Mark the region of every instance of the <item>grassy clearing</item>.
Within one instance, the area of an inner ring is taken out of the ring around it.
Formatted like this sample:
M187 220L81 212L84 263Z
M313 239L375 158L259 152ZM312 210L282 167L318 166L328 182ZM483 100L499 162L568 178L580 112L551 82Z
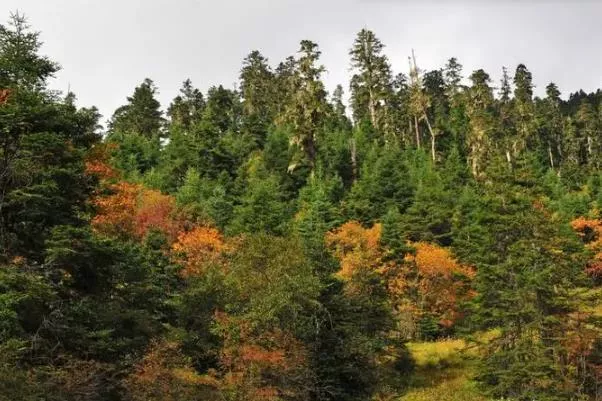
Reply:
M483 396L472 379L474 373L479 351L476 346L467 344L463 339L449 339L435 342L417 343L412 343L408 345L416 364L416 370L413 375L408 392L397 400L401 401L489 401L487 397ZM485 343L491 340L497 333L489 332L477 337L480 342Z

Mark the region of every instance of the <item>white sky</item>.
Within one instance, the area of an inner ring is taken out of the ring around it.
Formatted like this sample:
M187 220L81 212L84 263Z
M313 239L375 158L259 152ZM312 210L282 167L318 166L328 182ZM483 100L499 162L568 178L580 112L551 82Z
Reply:
M547 1L541 0L469 1L336 0L7 0L0 0L0 21L6 21L10 11L18 10L26 15L34 29L42 32L43 52L64 67L51 87L65 91L70 86L82 106L96 105L107 119L145 77L153 79L159 88L161 102L165 108L178 91L182 81L187 78L204 91L211 85L222 84L231 88L235 85L243 58L253 49L259 49L274 65L297 51L300 39L310 39L318 43L323 53L322 60L328 71L323 77L330 91L339 83L347 87L349 74L349 50L357 32L364 27L372 29L383 42L395 72L407 72L407 57L414 47L420 68L431 69L442 67L448 58L455 56L464 66L464 75L482 67L498 82L504 64L512 72L518 63L525 63L533 74L537 93L541 93L549 81L556 82L565 96L581 88L589 92L602 86L602 53L599 42L602 37L602 2L583 0Z

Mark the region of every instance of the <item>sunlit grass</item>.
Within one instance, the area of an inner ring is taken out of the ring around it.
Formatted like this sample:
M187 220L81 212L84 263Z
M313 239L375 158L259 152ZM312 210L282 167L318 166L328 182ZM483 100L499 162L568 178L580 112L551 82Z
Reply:
M472 374L471 368L465 369L454 368L448 371L449 376L445 379L439 381L431 386L424 386L411 389L409 392L399 399L399 401L488 401L489 399L481 394L475 384L470 378Z
M416 363L416 369L412 378L409 390L397 401L488 401L489 399L480 392L476 384L472 379L475 372L475 367L480 351L479 344L485 344L491 341L499 335L499 331L494 330L475 335L474 342L469 342L462 339L447 339L434 342L410 343L408 347Z
M434 342L414 343L407 344L418 369L419 368L445 366L449 366L462 361L460 354L461 351L466 348L466 344L464 340L458 339L451 339Z

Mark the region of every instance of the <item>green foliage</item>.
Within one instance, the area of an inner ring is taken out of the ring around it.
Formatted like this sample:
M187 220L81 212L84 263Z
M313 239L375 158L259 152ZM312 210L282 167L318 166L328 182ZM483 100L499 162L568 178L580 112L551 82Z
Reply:
M500 91L495 93L488 73L480 69L469 75L469 87L463 86L462 67L454 57L441 69L421 71L412 56L409 73L394 73L380 41L367 29L360 31L351 48L350 119L341 85L329 96L323 83L318 44L302 40L299 52L273 67L258 50L245 57L236 90L217 85L203 93L187 79L163 115L153 80L145 79L113 114L103 140L97 108L77 108L75 95L48 91L47 83L60 67L39 52L42 44L21 15L15 15L0 29L0 400L86 401L177 398L334 401L456 399L485 400L485 394L504 399L549 401L593 399L599 390L600 328L595 271L600 268L595 227L602 204L602 141L602 93L576 92L563 101L555 84L547 85L545 98L534 98L532 73L521 63L511 77L504 67ZM344 223L371 234L365 238L351 230L344 247L355 247L346 265L324 240ZM406 346L407 340L431 339L461 333L477 343L456 339ZM457 316L445 323L433 312L447 301ZM446 275L446 264L456 257L466 273ZM142 226L145 233L110 237L110 231L134 231ZM436 245L445 258L415 250ZM443 283L462 281L462 296ZM419 273L411 255L427 258ZM483 341L478 332L494 328L495 335ZM435 283L438 294L416 295ZM578 237L570 228L587 220ZM99 221L122 226L100 230ZM128 193L106 198L122 186ZM352 275L336 274L351 265Z

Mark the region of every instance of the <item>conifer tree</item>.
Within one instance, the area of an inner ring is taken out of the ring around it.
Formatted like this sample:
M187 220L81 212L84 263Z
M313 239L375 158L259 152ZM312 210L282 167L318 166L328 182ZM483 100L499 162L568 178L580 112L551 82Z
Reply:
M354 119L358 123L364 120L369 120L376 131L385 137L391 134L390 107L392 92L392 77L391 68L387 57L383 53L384 46L371 30L363 29L358 34L350 52L352 69L355 70L350 82L351 93L351 103Z
M140 85L135 88L133 95L127 98L128 103L118 108L113 115L109 124L109 130L111 133L130 134L135 134L150 138L162 135L162 127L164 122L160 108L160 103L155 97L157 94L157 89L152 80L147 77Z
M306 164L311 171L315 166L317 154L317 142L320 131L323 127L327 110L326 93L320 77L325 68L318 64L321 52L316 44L308 40L303 40L299 51L300 55L296 63L296 68L292 80L292 86L294 90L283 114L283 121L290 126L292 131L291 144L296 146L302 153L300 160L293 160L289 167L293 171L298 165Z
M167 115L170 119L170 132L177 127L180 127L188 132L193 125L197 124L200 120L205 106L205 100L201 91L193 86L191 80L188 79L184 81L180 90L180 94L174 98L167 111Z
M244 115L244 126L251 134L255 138L259 145L263 145L268 128L272 123L276 114L275 95L275 78L266 58L258 51L253 51L244 59L242 69L240 75L240 90L242 98L242 107Z
M534 139L533 136L536 128L535 123L533 96L533 92L532 75L529 71L523 64L519 64L516 69L514 77L514 116L516 132L516 136L512 141L512 153L514 157L529 146Z
M495 131L495 118L493 109L494 101L492 90L489 85L490 79L489 75L482 70L476 70L470 77L472 84L468 91L467 112L469 119L469 131L467 137L468 158L472 173L475 178L481 177L483 175L488 154L490 150L491 138Z

